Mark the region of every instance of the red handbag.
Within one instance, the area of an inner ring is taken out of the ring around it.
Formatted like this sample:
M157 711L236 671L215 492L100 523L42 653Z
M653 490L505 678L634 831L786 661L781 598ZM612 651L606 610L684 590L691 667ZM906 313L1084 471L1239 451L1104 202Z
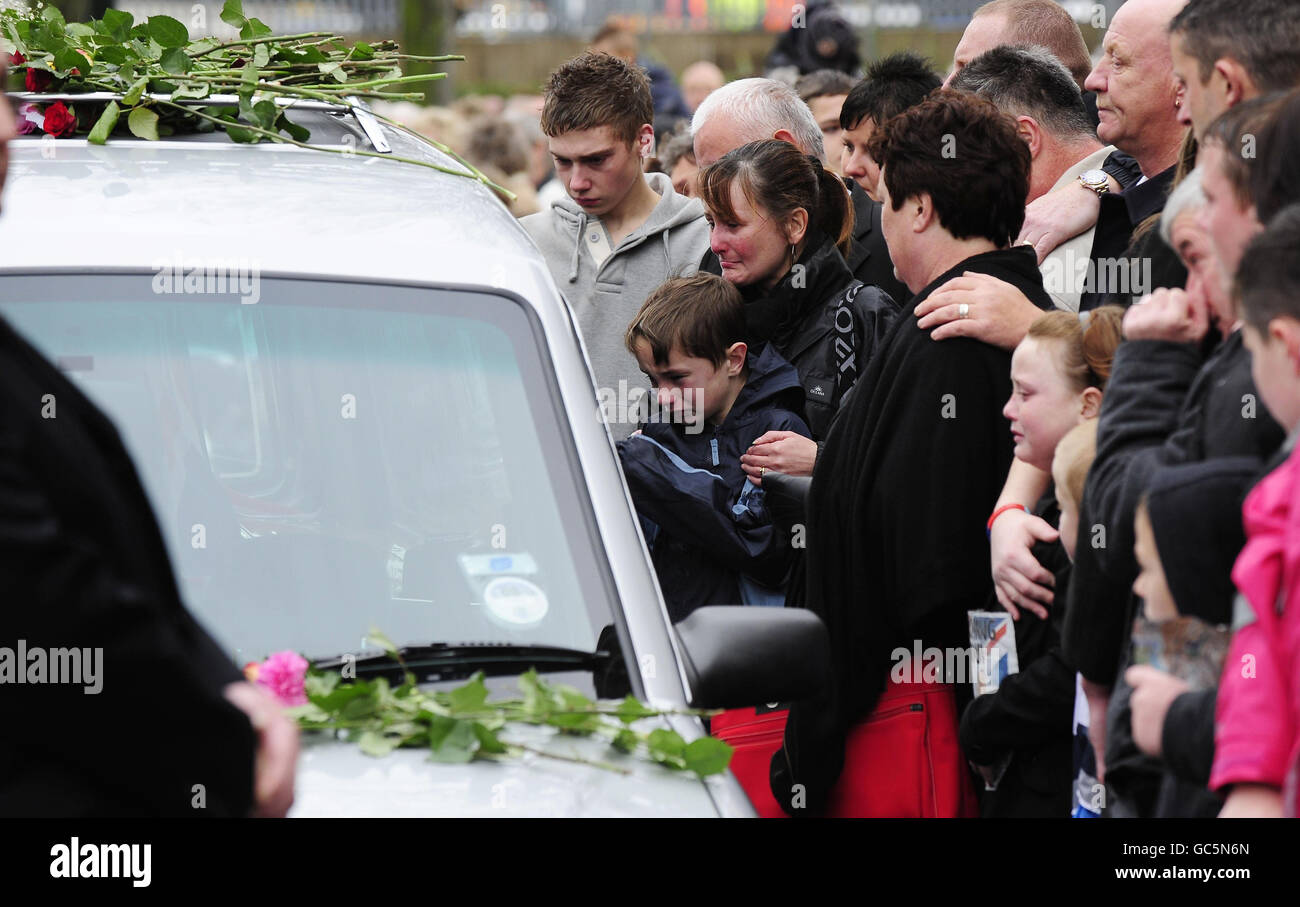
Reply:
M830 796L825 815L835 817L977 817L978 805L970 771L958 743L958 718L953 686L935 683L890 683L870 715L853 726L847 735L844 768ZM732 709L712 719L712 734L734 746L731 767L761 818L786 816L770 791L769 772L771 757L781 747L788 710L756 709Z

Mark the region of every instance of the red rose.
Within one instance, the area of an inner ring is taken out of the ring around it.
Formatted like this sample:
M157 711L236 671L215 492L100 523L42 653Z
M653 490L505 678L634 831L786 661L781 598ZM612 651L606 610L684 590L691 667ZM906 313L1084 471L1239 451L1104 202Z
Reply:
M52 75L46 71L28 68L26 71L25 82L25 89L29 92L38 93L42 92L48 87L52 80Z
M26 59L22 53L15 50L11 55L10 58L11 65L21 65L25 63Z
M76 118L60 100L47 107L44 113L44 133L58 137L72 135L76 129Z

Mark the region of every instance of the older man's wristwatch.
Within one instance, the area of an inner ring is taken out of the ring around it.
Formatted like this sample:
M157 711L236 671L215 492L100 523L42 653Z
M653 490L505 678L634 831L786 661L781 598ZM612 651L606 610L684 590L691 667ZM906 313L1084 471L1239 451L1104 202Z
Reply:
M1077 180L1081 185L1095 193L1100 197L1110 191L1107 172L1100 170L1094 169L1085 171L1078 176Z

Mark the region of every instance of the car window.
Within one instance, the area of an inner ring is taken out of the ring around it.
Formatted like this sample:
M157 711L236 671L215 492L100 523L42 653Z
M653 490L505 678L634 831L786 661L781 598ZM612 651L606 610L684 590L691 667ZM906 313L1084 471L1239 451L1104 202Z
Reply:
M525 310L515 301L487 293L326 281L261 279L258 302L245 305L238 296L153 292L149 275L68 275L0 278L0 312L114 419L136 463L163 529L186 603L239 661L286 648L321 657L361 648L368 628L377 627L399 643L506 641L594 649L601 629L614 619L592 517L543 356Z

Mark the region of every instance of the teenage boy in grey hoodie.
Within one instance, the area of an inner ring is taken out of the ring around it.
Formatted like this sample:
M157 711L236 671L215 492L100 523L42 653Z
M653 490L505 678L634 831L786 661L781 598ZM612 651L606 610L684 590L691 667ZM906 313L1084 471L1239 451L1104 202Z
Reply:
M616 440L627 437L638 426L637 400L645 399L646 379L623 343L625 330L650 292L670 277L693 274L709 244L709 230L700 201L677 194L665 174L644 174L643 162L654 146L653 109L648 78L642 70L606 53L587 53L567 62L552 73L546 87L541 124L567 197L554 203L550 209L522 218L521 224L541 250L555 280L574 311L594 373L601 406Z

